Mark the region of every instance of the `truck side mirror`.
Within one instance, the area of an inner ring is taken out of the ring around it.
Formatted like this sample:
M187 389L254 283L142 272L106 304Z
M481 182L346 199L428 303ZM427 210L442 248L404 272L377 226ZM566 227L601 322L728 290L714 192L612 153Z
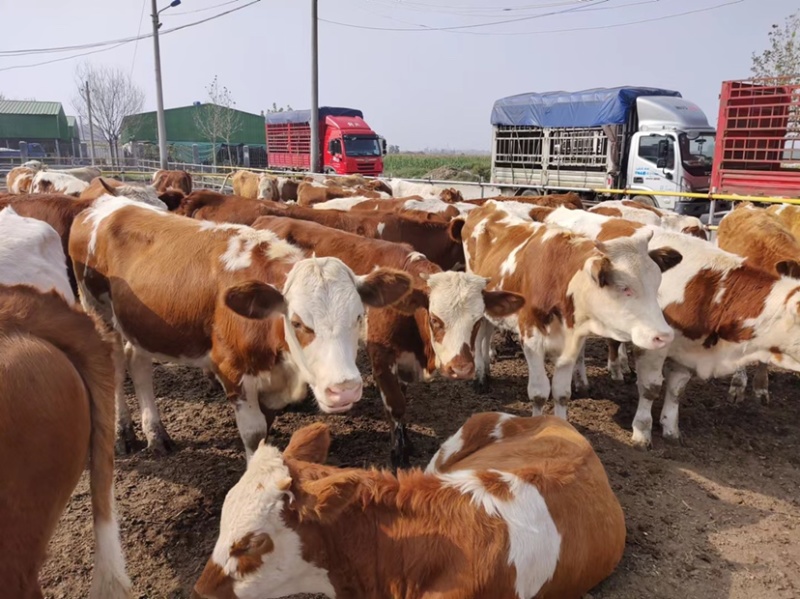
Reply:
M329 142L329 152L333 155L341 154L341 140L337 139L334 139Z
M380 138L382 155L386 156L387 152L387 143L385 138Z
M668 163L668 159L670 150L670 140L666 138L658 141L658 145L657 152L657 168L666 168Z

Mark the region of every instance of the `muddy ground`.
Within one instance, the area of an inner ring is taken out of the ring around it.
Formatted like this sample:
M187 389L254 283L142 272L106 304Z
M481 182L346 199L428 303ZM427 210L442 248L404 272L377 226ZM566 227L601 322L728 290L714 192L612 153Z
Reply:
M590 439L606 468L626 515L628 534L625 556L616 573L590 594L595 599L681 598L784 599L800 597L800 401L797 375L771 372L772 405L762 406L752 399L737 408L726 404L727 380L690 383L680 417L684 446L666 446L654 430L654 449L645 453L630 448L629 432L637 401L634 382L614 383L606 377L604 344L593 341L586 352L592 398L572 401L569 420ZM157 366L155 384L165 425L180 449L166 458L156 458L145 452L118 459L116 488L124 543L137 598L185 598L214 546L223 497L245 469L244 454L229 406L198 370L175 366ZM470 384L441 381L410 386L409 420L416 449L415 464L424 465L443 441L472 413L494 409L528 415L530 407L525 400L526 366L520 358L499 361L491 366L495 381L489 394L477 395ZM282 448L297 427L321 419L331 424L333 435L331 458L344 465L387 464L390 439L379 396L368 375L364 398L349 415L324 417L312 411L283 414L272 441ZM40 575L47 598L85 598L89 586L92 550L91 515L87 481L83 478L51 544L50 559Z

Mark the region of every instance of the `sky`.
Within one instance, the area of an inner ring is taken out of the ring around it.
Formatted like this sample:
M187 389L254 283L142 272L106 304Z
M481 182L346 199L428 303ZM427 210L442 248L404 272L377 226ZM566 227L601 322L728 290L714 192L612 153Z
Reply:
M359 108L372 128L403 150L441 149L490 151L491 139L490 113L495 100L513 94L624 85L658 87L676 90L703 109L713 126L716 122L721 81L748 77L752 52L766 49L770 27L800 7L796 0L319 0L319 104ZM161 57L165 108L176 107L207 100L205 88L215 76L230 89L239 109L258 114L275 103L304 109L310 106L311 0L249 0L183 0L181 5L162 12ZM0 41L0 93L11 99L31 99L63 102L67 114L76 114L69 100L75 96L75 66L81 61L116 66L126 71L145 92L145 110L156 109L153 40L148 38L82 57L83 50L54 53L9 55L9 51L61 47L120 39L151 32L150 0L0 0L0 14L5 25ZM241 7L233 13L170 34L165 31ZM11 68L64 58L68 59L28 68ZM170 2L158 0L159 10Z

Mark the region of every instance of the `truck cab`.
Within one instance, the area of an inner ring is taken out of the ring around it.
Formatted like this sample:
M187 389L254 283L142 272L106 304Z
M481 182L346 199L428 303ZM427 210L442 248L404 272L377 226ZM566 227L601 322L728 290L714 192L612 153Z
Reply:
M362 118L351 116L327 116L325 121L323 150L324 148L323 163L325 172L340 174L356 173L368 176L379 176L383 171L383 156L385 152L385 140L377 135Z
M638 131L631 137L626 178L626 186L643 196L652 198L655 205L699 217L707 211L706 202L698 202L667 195L647 196L648 191L705 193L709 190L715 147L715 132L698 106L680 97L646 96L637 98Z

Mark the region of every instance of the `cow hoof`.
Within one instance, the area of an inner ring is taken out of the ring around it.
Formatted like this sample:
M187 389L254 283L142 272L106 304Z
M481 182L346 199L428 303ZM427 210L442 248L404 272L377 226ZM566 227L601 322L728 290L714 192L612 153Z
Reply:
M668 445L677 447L682 445L683 447L684 443L683 439L678 432L678 434L669 434L663 433L662 436L664 443Z
M768 391L756 391L755 394L760 401L762 405L766 406L770 405L771 401L770 395Z
M641 451L648 451L651 447L651 440L650 436L636 430L635 429L632 435L631 440L632 447Z
M391 464L393 469L404 468L410 467L410 457L413 451L411 443L407 433L405 425L399 424L395 426L394 435L394 446L391 452Z
M129 455L139 451L145 447L144 443L138 440L134 431L132 430L117 431L115 446L115 453L119 456Z
M620 371L610 371L610 379L616 382L625 382L625 378L624 374Z
M148 445L148 450L156 456L163 457L175 451L178 447L165 431L163 434L155 436Z
M473 380L473 386L474 390L478 393L488 393L490 386L490 377L486 375L482 380L477 378Z
M575 384L574 389L573 396L577 398L590 398L590 388L588 385L580 384Z
M745 392L744 388L735 387L729 390L728 395L728 401L735 405L739 405L744 401L745 397Z

